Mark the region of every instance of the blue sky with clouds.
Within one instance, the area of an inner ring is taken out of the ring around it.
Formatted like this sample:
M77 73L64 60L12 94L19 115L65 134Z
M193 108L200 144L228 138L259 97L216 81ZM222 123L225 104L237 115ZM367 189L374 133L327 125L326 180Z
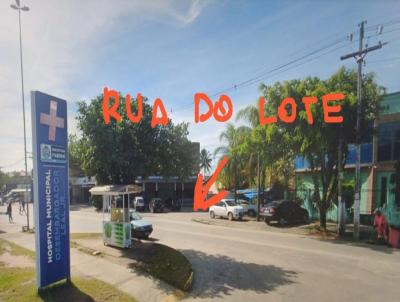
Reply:
M386 47L367 56L365 72L376 72L378 82L387 87L389 92L400 91L399 71L400 67L400 1L241 1L237 0L207 1L104 1L33 1L25 0L31 11L23 14L24 57L26 88L28 139L30 145L30 133L29 90L41 90L68 100L70 117L70 132L76 132L74 119L77 100L92 98L101 93L104 86L135 95L138 91L152 100L157 97L161 97L172 120L190 122L190 138L212 151L219 143L218 136L225 124L209 121L204 124L193 125L193 95L197 92L214 93L256 76L342 38L354 31L361 20L367 20L370 29L367 33L366 43L373 45L380 41L390 41ZM11 0L1 2L0 17L0 99L3 112L3 122L1 127L0 164L6 170L22 169L23 165L23 135L21 117L17 14L8 7ZM257 101L259 82L271 84L278 81L313 75L326 78L341 66L355 67L354 60L340 62L339 56L357 49L357 42L343 41L325 51L330 51L336 47L341 48L305 64L255 82L251 85L227 92L234 104L234 114L241 108ZM377 36L373 26L393 20L398 20L384 27L383 35Z

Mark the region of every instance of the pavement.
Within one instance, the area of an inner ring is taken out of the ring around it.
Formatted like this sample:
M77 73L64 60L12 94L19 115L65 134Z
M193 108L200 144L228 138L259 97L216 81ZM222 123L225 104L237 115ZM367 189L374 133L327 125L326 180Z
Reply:
M144 213L143 217L153 223L154 229L152 240L168 245L183 252L192 263L195 273L192 291L186 295L185 301L325 301L397 301L399 296L398 284L400 284L400 252L386 247L346 241L324 240L288 230L267 226L261 222L230 222L223 220L221 225L199 223L192 220L208 220L208 213L174 213L156 214ZM87 207L72 207L70 214L71 232L101 232L102 215ZM145 286L147 281L148 287L153 291L148 300L143 294L139 295L131 293L141 301L160 301L173 295L172 290L168 291L163 284L142 276L134 276L133 280L121 284L137 283ZM86 255L96 268L94 275L102 281L108 273L104 265L95 265L106 260ZM6 215L0 215L0 231L8 221ZM77 260L72 259L73 268Z
M176 301L180 293L174 288L165 283L137 273L128 268L126 262L116 261L110 261L110 259L89 255L74 248L71 248L71 275L98 279L114 286L120 290L130 295L139 301ZM35 238L34 234L21 232L23 225L26 225L26 216L18 215L18 208L15 204L13 208L13 213L14 223L8 223L8 216L4 215L0 215L0 237L31 250L35 250ZM5 213L5 207L0 207L0 213ZM31 225L33 225L33 220L31 216Z

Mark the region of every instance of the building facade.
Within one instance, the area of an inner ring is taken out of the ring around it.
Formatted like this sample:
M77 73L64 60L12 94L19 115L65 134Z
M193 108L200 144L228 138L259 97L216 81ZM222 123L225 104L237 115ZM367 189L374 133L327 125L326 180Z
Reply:
M361 193L360 208L361 222L370 223L372 214L376 208L381 208L390 224L396 225L400 225L400 201L395 199L393 178L396 162L400 160L400 92L395 92L384 96L381 103L381 112L371 128L371 138L361 146ZM308 163L304 158L299 157L295 159L296 182L296 196L304 200L304 206L309 212L311 217L318 218L318 212L312 201L313 184ZM346 219L349 223L352 219L352 210L351 205L353 200L352 191L346 189L346 184L354 183L355 153L355 149L354 145L348 145L349 152L344 171L344 198L348 207ZM327 218L333 221L337 221L337 211L336 202L327 214ZM372 131L373 127L376 131Z

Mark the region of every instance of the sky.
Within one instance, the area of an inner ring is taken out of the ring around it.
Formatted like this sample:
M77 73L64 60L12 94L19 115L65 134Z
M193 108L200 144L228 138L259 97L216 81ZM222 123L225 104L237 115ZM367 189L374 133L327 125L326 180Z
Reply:
M312 76L327 78L343 65L353 69L356 65L354 60L341 61L340 56L357 50L358 23L367 20L366 44L372 46L380 41L389 43L381 49L367 54L364 72L374 72L379 84L385 86L388 92L400 91L400 0L364 1L255 1L226 0L204 1L164 0L156 1L58 0L21 0L21 4L29 6L30 11L22 13L22 29L26 116L27 150L31 151L30 91L37 90L68 100L69 133L76 133L77 101L87 101L102 93L104 87L135 95L139 92L149 98L150 105L157 96L162 99L170 118L175 122L189 122L189 137L211 152L220 144L219 135L226 125L210 120L202 124L195 124L193 98L196 92L204 92L210 96L236 85L239 88L226 91L233 104L233 116L229 122L236 123L235 115L241 108L256 103L260 93L258 88L261 83L270 84L281 81ZM0 134L0 166L3 171L22 170L24 166L24 152L20 65L18 31L18 13L9 6L16 0L2 0L0 4L0 101L1 111ZM331 44L333 45L306 59L305 64L293 64L274 73L268 71ZM259 79L244 88L237 84L260 75ZM376 35L376 27L384 23L382 35ZM353 41L345 40L349 33L354 33ZM28 158L28 170L32 168L32 160Z

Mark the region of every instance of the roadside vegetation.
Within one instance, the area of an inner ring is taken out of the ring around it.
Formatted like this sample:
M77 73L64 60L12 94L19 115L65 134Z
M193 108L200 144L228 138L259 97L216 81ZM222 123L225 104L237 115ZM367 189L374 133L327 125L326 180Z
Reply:
M24 302L47 301L53 302L64 301L84 302L97 301L102 302L108 301L135 302L136 300L116 289L111 285L95 279L77 278L72 278L72 283L59 282L46 288L38 294L36 286L35 273L33 264L34 252L26 249L3 239L0 239L0 256L4 253L8 253L14 257L25 256L32 259L32 267L16 267L11 263L0 262L0 301L17 301Z
M11 254L13 256L26 256L33 259L35 258L35 254L34 252L30 250L15 244L11 242L4 239L0 239L0 255L7 252Z
M127 256L137 261L131 265L131 268L137 269L161 280L175 287L184 291L188 291L191 287L193 280L193 270L190 262L182 253L170 247L161 244L153 243L146 243L136 246L134 250L129 250Z
M294 98L297 115L293 122L288 123L278 122L261 125L258 106L258 102L241 110L237 115L237 119L246 123L238 127L228 122L225 129L219 137L223 144L214 153L218 158L228 154L230 160L227 166L222 172L218 180L224 189L238 189L259 186L262 192L266 186L274 188L279 191L302 190L302 183L296 182L296 177L294 171L294 163L296 156L301 156L309 163L312 180L312 194L311 199L319 211L320 223L321 228L326 229L326 214L336 200L337 196L338 166L344 167L348 154L347 145L355 143L356 135L357 89L357 70L342 68L326 80L315 77L278 82L272 85L260 85L260 91L266 102L264 108L263 117L269 117L276 116L281 102L286 98ZM380 106L381 96L385 93L385 89L377 84L375 74L369 73L363 77L363 96L366 101L363 109L361 129L369 129L372 122L377 116ZM340 92L345 95L345 100L338 102L330 102L330 105L341 105L342 123L330 124L325 123L322 95ZM312 96L317 98L317 103L310 105L309 113L301 99L306 96ZM342 161L338 162L338 143L341 137L343 141L342 148ZM286 109L288 115L293 116L292 109ZM367 133L362 133L362 140L367 139ZM313 118L313 124L309 123L310 112ZM258 173L258 162L261 169Z

